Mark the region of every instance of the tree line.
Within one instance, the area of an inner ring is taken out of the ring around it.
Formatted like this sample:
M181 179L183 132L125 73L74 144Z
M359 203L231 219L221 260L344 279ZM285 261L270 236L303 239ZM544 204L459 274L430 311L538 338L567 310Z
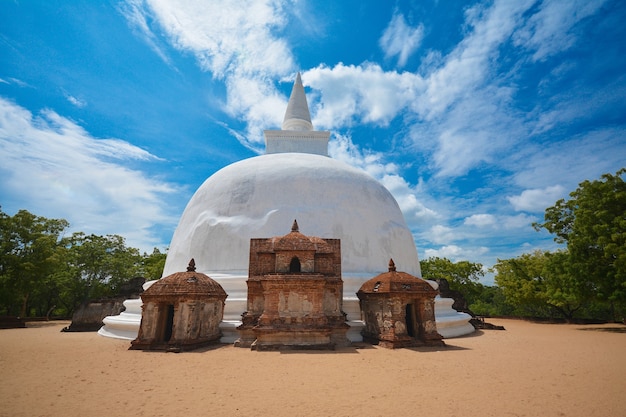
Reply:
M470 310L478 315L574 319L594 319L614 321L623 321L626 316L626 184L623 179L626 169L622 169L613 174L605 174L598 180L582 182L566 199L561 199L545 210L544 222L532 224L536 230L546 229L565 248L555 251L544 251L538 250L510 259L500 259L491 270L495 275L495 286L484 286L477 281L484 275L482 265L463 261L455 263L447 259L430 258L422 262L423 278L432 279L447 278L451 288L465 294Z
M545 211L544 222L532 225L537 230L546 229L563 248L556 251L535 251L510 259L499 260L491 270L495 275L495 286L488 286L479 282L486 272L481 264L467 261L454 262L445 258L429 258L421 262L423 278L435 280L445 278L452 289L463 294L472 313L486 316L512 316L544 318L623 320L626 315L626 184L623 179L626 169L622 169L614 174L605 174L599 180L582 182L566 199L561 199ZM66 237L64 233L70 225L66 220L45 218L21 210L11 217L0 210L0 315L37 316L70 316L82 302L113 296L132 278L140 276L148 280L161 278L166 255L155 248L150 255L126 246L124 238L117 235L100 236L78 232Z
M64 236L70 224L64 219L50 219L33 214L25 210L18 211L13 217L0 210L0 315L25 317L50 316L69 317L83 302L115 296L125 283L136 277L151 279L160 279L164 267L166 254L155 248L152 253L141 253L138 249L127 246L124 238L118 235L102 236L77 232Z

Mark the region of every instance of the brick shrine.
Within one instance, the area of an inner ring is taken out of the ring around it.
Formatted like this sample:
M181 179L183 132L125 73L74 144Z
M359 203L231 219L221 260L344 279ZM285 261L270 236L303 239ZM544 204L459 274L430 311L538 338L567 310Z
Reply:
M140 295L143 302L140 326L137 338L131 342L131 349L177 351L190 350L213 343L218 343L221 335L219 325L223 317L224 306L227 295L221 285L206 275L195 271L195 262L192 258L186 272L177 272L157 281Z
M379 275L365 282L357 293L366 327L362 331L364 340L390 349L428 345L436 345L443 346L442 336L438 333L435 320L435 298L437 291L427 281L404 272L397 271L394 262L390 259L388 272Z
M254 350L299 349L333 349L338 346L348 346L346 315L342 310L343 294L343 282L341 276L341 261L340 240L306 236L299 232L298 223L294 221L291 232L283 237L250 239L250 253L247 304L247 310L242 316L242 324L237 328L240 336L234 346L248 347Z

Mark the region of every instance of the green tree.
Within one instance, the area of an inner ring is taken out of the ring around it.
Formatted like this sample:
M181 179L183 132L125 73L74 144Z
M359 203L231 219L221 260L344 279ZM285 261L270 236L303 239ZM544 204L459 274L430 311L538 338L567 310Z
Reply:
M470 310L479 316L485 316L489 317L498 316L511 316L515 314L515 307L507 302L502 290L499 286L493 286L483 285L481 288L482 290L479 295L477 300L470 304Z
M604 174L600 180L582 182L570 195L569 200L561 199L546 210L543 223L538 223L533 226L538 230L543 228L555 235L555 241L567 244L567 255L568 273L581 291L589 291L596 301L607 304L613 318L620 319L626 312L626 184L623 179L626 169L621 169L614 174Z
M516 306L516 313L523 316L542 316L546 315L544 299L543 282L544 278L542 274L543 264L543 252L536 252L533 254L524 254L517 258L504 260L499 259L494 268L496 273L495 278L496 284L501 288L508 303Z
M589 292L584 289L577 280L573 279L568 262L568 252L560 251L555 253L536 251L531 254L524 254L517 258L499 261L493 268L496 272L495 281L502 290L508 304L515 306L514 314L525 316L544 317L563 317L571 320L574 315L589 299Z
M162 276L165 264L167 253L161 252L158 248L154 248L151 254L144 253L143 256L141 269L143 277L147 280L153 280L160 279Z
M115 295L127 281L138 276L154 279L160 278L164 267L166 255L155 248L152 254L141 255L137 249L126 246L124 238L118 235L101 236L79 232L63 238L63 232L70 226L66 220L50 219L34 215L22 209L12 217L0 210L0 314L27 316L31 315L48 316L53 310L58 314L69 316L82 302Z
M453 262L447 258L432 257L421 261L422 276L424 279L437 280L443 278L447 280L452 290L459 291L465 298L468 304L472 304L478 297L482 290L482 285L478 282L480 278L484 276L483 266L479 263L474 263L467 261L463 261Z
M64 295L66 308L73 310L78 304L89 300L112 296L121 285L134 277L139 275L141 270L142 257L137 249L126 247L124 238L118 235L111 235L101 236L92 234L86 235L80 231L65 240L66 249L65 256L67 262L65 270L59 273L58 279L64 282L65 291Z
M42 313L41 303L47 301L49 305L53 302L46 280L58 266L60 261L58 254L62 234L69 224L66 220L58 219L49 219L32 214L25 210L18 211L14 216L10 216L0 210L0 286L2 290L2 303L7 314L14 314L18 312L20 316L25 317L30 314L30 306L36 301L40 306L38 313Z

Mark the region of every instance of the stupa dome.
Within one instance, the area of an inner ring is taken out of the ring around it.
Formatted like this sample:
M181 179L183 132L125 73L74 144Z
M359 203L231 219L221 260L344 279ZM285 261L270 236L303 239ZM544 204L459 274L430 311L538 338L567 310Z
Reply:
M343 304L349 323L356 323L353 334L349 334L352 340L359 339L360 308L356 293L364 282L380 272L380 265L385 265L391 256L400 263L405 271L416 276L421 276L419 261L413 238L396 201L386 188L366 173L337 160L322 155L303 153L278 153L259 156L234 163L216 172L201 185L189 202L181 218L170 245L163 275L171 274L190 257L195 258L197 270L209 275L221 285L228 294L222 327L223 341L233 341L237 336L235 331L246 308L250 239L283 235L286 228L296 219L303 234L341 240L342 276L344 283Z
M191 256L196 260L197 269L212 276L218 273L247 275L250 238L282 235L286 226L297 219L303 234L341 239L342 271L345 276L355 275L370 277L380 272L380 266L392 257L402 264L408 273L421 276L417 252L411 233L395 200L386 188L367 174L337 160L319 155L300 153L279 153L254 157L229 165L208 178L191 199L182 216L170 245L164 275L175 272L177 267Z
M188 203L170 244L163 275L171 275L191 257L195 258L197 271L210 276L221 285L228 295L220 328L223 334L222 342L233 342L239 337L236 329L241 323L241 315L247 310L247 286L250 239L283 236L286 227L296 218L303 235L340 240L343 289L343 308L351 329L346 336L353 341L360 341L363 325L357 292L364 282L380 273L380 267L393 257L409 275L422 277L415 243L396 200L385 187L365 172L326 156L330 132L313 130L302 82L299 73L294 84L281 130L265 130L266 154L233 163L211 175L199 188ZM112 337L127 337L139 324L139 301L126 300L126 313L105 318L100 334ZM447 304L438 312L442 325L451 329L444 336L456 336L474 331L467 314L461 316ZM437 283L427 281L436 290Z
M250 239L283 235L286 226L296 218L304 235L341 240L341 265L343 284L343 307L353 331L347 335L353 340L360 340L361 314L356 293L364 282L380 272L380 267L393 257L412 275L422 276L414 240L395 199L385 187L365 172L326 156L330 132L313 130L299 73L292 90L282 129L264 131L267 153L231 164L212 175L202 184L188 203L171 241L163 275L171 274L190 256L195 258L198 270L213 277L228 293L222 326L225 342L237 336L234 330L241 322L241 315L246 309Z

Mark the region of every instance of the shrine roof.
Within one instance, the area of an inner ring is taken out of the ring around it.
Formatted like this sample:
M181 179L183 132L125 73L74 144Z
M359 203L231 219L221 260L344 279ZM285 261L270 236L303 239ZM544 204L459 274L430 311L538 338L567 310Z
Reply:
M389 263L389 268L388 272L382 273L367 281L359 289L358 293L408 293L436 295L437 291L424 279L414 276L405 272L397 271L392 258Z
M171 296L195 296L200 298L207 297L221 297L226 298L227 294L219 283L206 275L195 271L195 261L192 259L186 271L174 273L157 281L141 294L142 299L154 297Z

